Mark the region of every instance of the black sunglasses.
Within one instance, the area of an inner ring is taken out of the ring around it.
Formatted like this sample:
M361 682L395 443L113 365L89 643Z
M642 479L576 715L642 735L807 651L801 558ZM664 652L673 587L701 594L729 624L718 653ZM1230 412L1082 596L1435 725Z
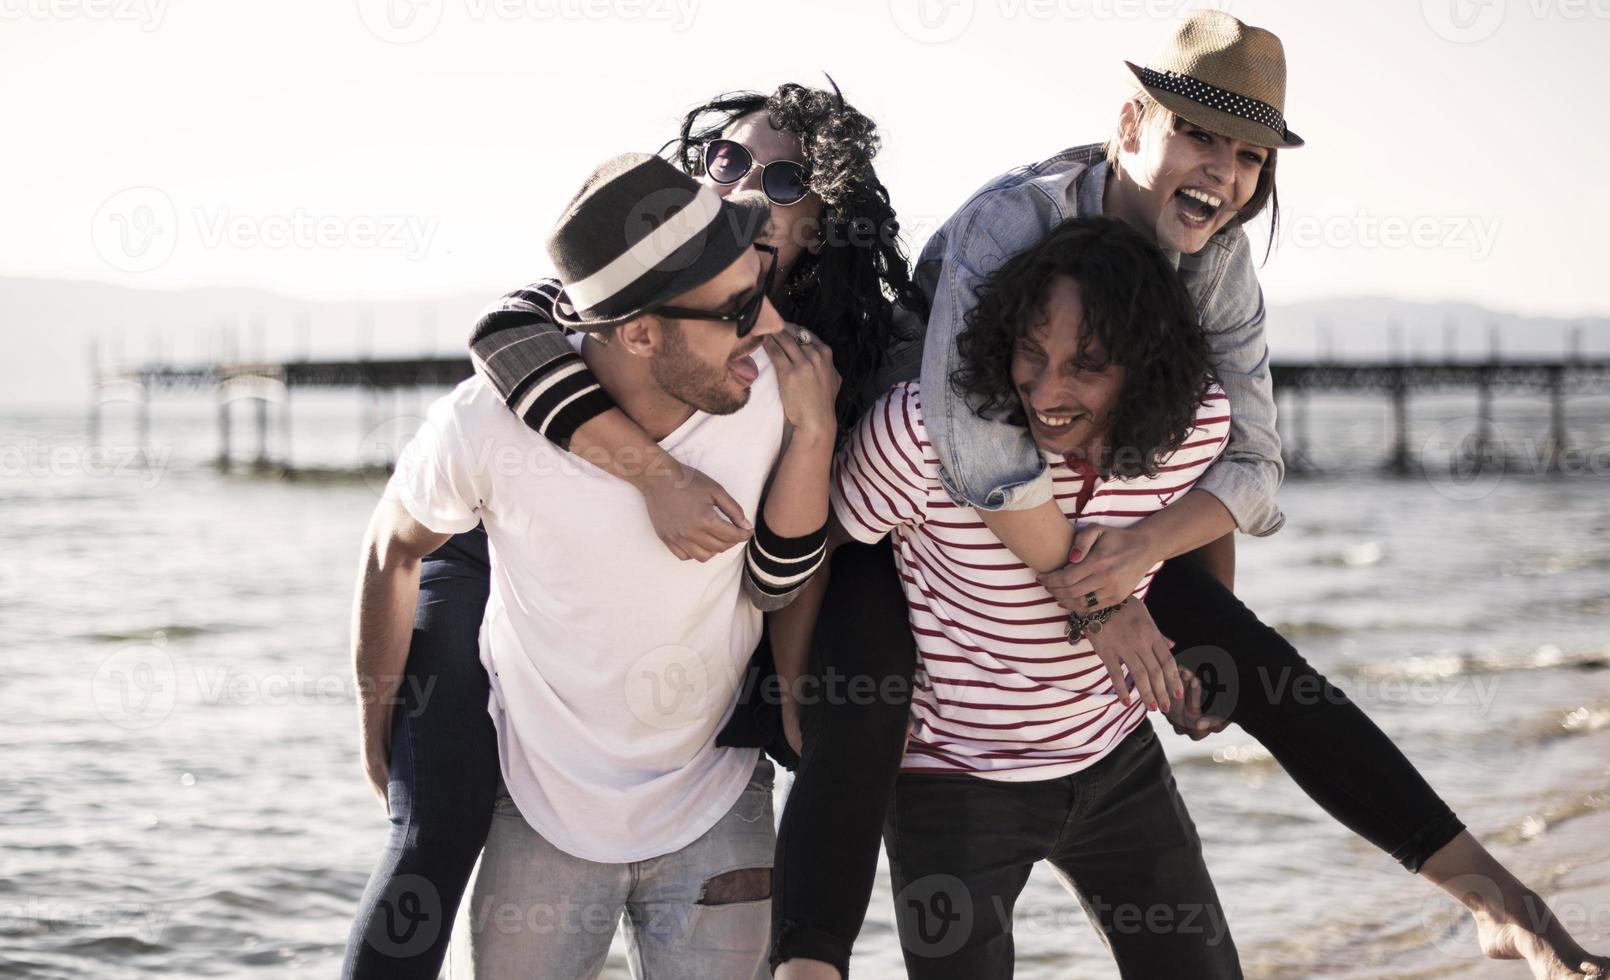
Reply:
M742 338L749 334L756 324L761 307L771 290L775 278L777 259L777 248L768 245L754 244L755 249L770 256L769 266L761 281L761 288L737 310L729 313L717 313L667 305L653 308L650 312L669 318L678 319L730 322L737 324L737 337Z
M717 184L726 185L736 184L749 174L756 166L752 153L739 142L718 138L706 144L704 151L704 167L706 175ZM800 203L809 192L804 164L791 160L779 160L760 165L762 190L772 203L785 206Z

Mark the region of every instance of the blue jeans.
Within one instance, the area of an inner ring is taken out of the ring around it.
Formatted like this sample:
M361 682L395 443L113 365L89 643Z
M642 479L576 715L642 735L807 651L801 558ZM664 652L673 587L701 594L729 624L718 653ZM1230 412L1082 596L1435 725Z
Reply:
M630 863L600 863L572 856L551 844L529 825L507 793L500 793L469 908L470 956L476 980L556 978L575 980L597 977L603 968L618 924L624 914L633 976L650 980L754 980L770 976L766 960L773 847L772 764L759 754L749 785L725 815L698 839L673 853Z
M493 726L487 711L488 681L479 659L478 635L489 591L489 565L485 532L479 527L456 537L422 562L421 587L404 679L392 723L389 794L391 832L388 844L373 871L348 939L342 975L347 980L435 980L441 968L458 905L488 832L500 773Z

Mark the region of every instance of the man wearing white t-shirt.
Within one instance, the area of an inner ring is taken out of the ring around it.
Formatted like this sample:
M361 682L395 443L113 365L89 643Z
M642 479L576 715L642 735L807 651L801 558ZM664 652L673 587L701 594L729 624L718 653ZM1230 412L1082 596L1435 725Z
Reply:
M371 523L356 620L355 656L362 679L400 675L418 586L418 562L454 534L485 524L493 579L480 639L504 783L472 896L470 954L477 977L578 977L596 975L624 913L641 974L652 980L765 977L772 834L770 764L755 750L715 746L761 631L761 614L743 587L750 570L743 548L720 552L706 562L680 562L663 548L632 486L559 449L527 427L476 377L436 402L399 465ZM564 287L555 304L556 320L580 333L579 354L603 387L672 456L720 481L774 550L820 562L838 378L821 342L784 324L766 299L776 256L755 245L770 207L760 194L720 198L657 157L628 153L602 164L568 206L547 245ZM366 765L386 765L371 732L386 732L382 697L363 702Z

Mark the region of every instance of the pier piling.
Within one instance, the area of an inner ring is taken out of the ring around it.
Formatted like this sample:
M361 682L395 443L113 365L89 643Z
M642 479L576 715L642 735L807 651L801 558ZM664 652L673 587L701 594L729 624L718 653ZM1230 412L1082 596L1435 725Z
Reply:
M1555 366L1549 370L1550 418L1550 434L1546 452L1547 462L1546 471L1552 474L1560 471L1561 457L1568 447L1568 440L1564 399L1564 378L1565 370L1563 366Z
M268 449L268 400L263 397L256 397L254 401L256 437L256 455L253 462L254 469L259 472L266 471L270 464Z
M1391 392L1392 410L1392 437L1393 443L1387 466L1393 473L1402 474L1409 472L1411 459L1408 443L1408 416L1407 411L1408 389L1406 384L1400 382L1395 384Z
M230 450L231 428L230 405L227 388L220 386L217 391L218 451L216 462L217 468L223 472L228 472L231 466L231 455Z
M1477 416L1476 449L1478 457L1485 466L1494 447L1493 397L1490 373L1485 370L1478 374L1477 387Z

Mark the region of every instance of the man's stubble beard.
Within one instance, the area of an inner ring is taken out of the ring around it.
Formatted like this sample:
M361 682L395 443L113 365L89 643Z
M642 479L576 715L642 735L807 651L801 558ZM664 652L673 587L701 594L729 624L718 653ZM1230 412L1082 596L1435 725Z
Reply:
M650 361L651 375L664 392L696 410L715 415L731 414L746 406L750 393L746 388L741 395L734 395L729 387L729 374L726 364L713 368L699 360L687 346L679 325L665 324L662 331L663 349Z

